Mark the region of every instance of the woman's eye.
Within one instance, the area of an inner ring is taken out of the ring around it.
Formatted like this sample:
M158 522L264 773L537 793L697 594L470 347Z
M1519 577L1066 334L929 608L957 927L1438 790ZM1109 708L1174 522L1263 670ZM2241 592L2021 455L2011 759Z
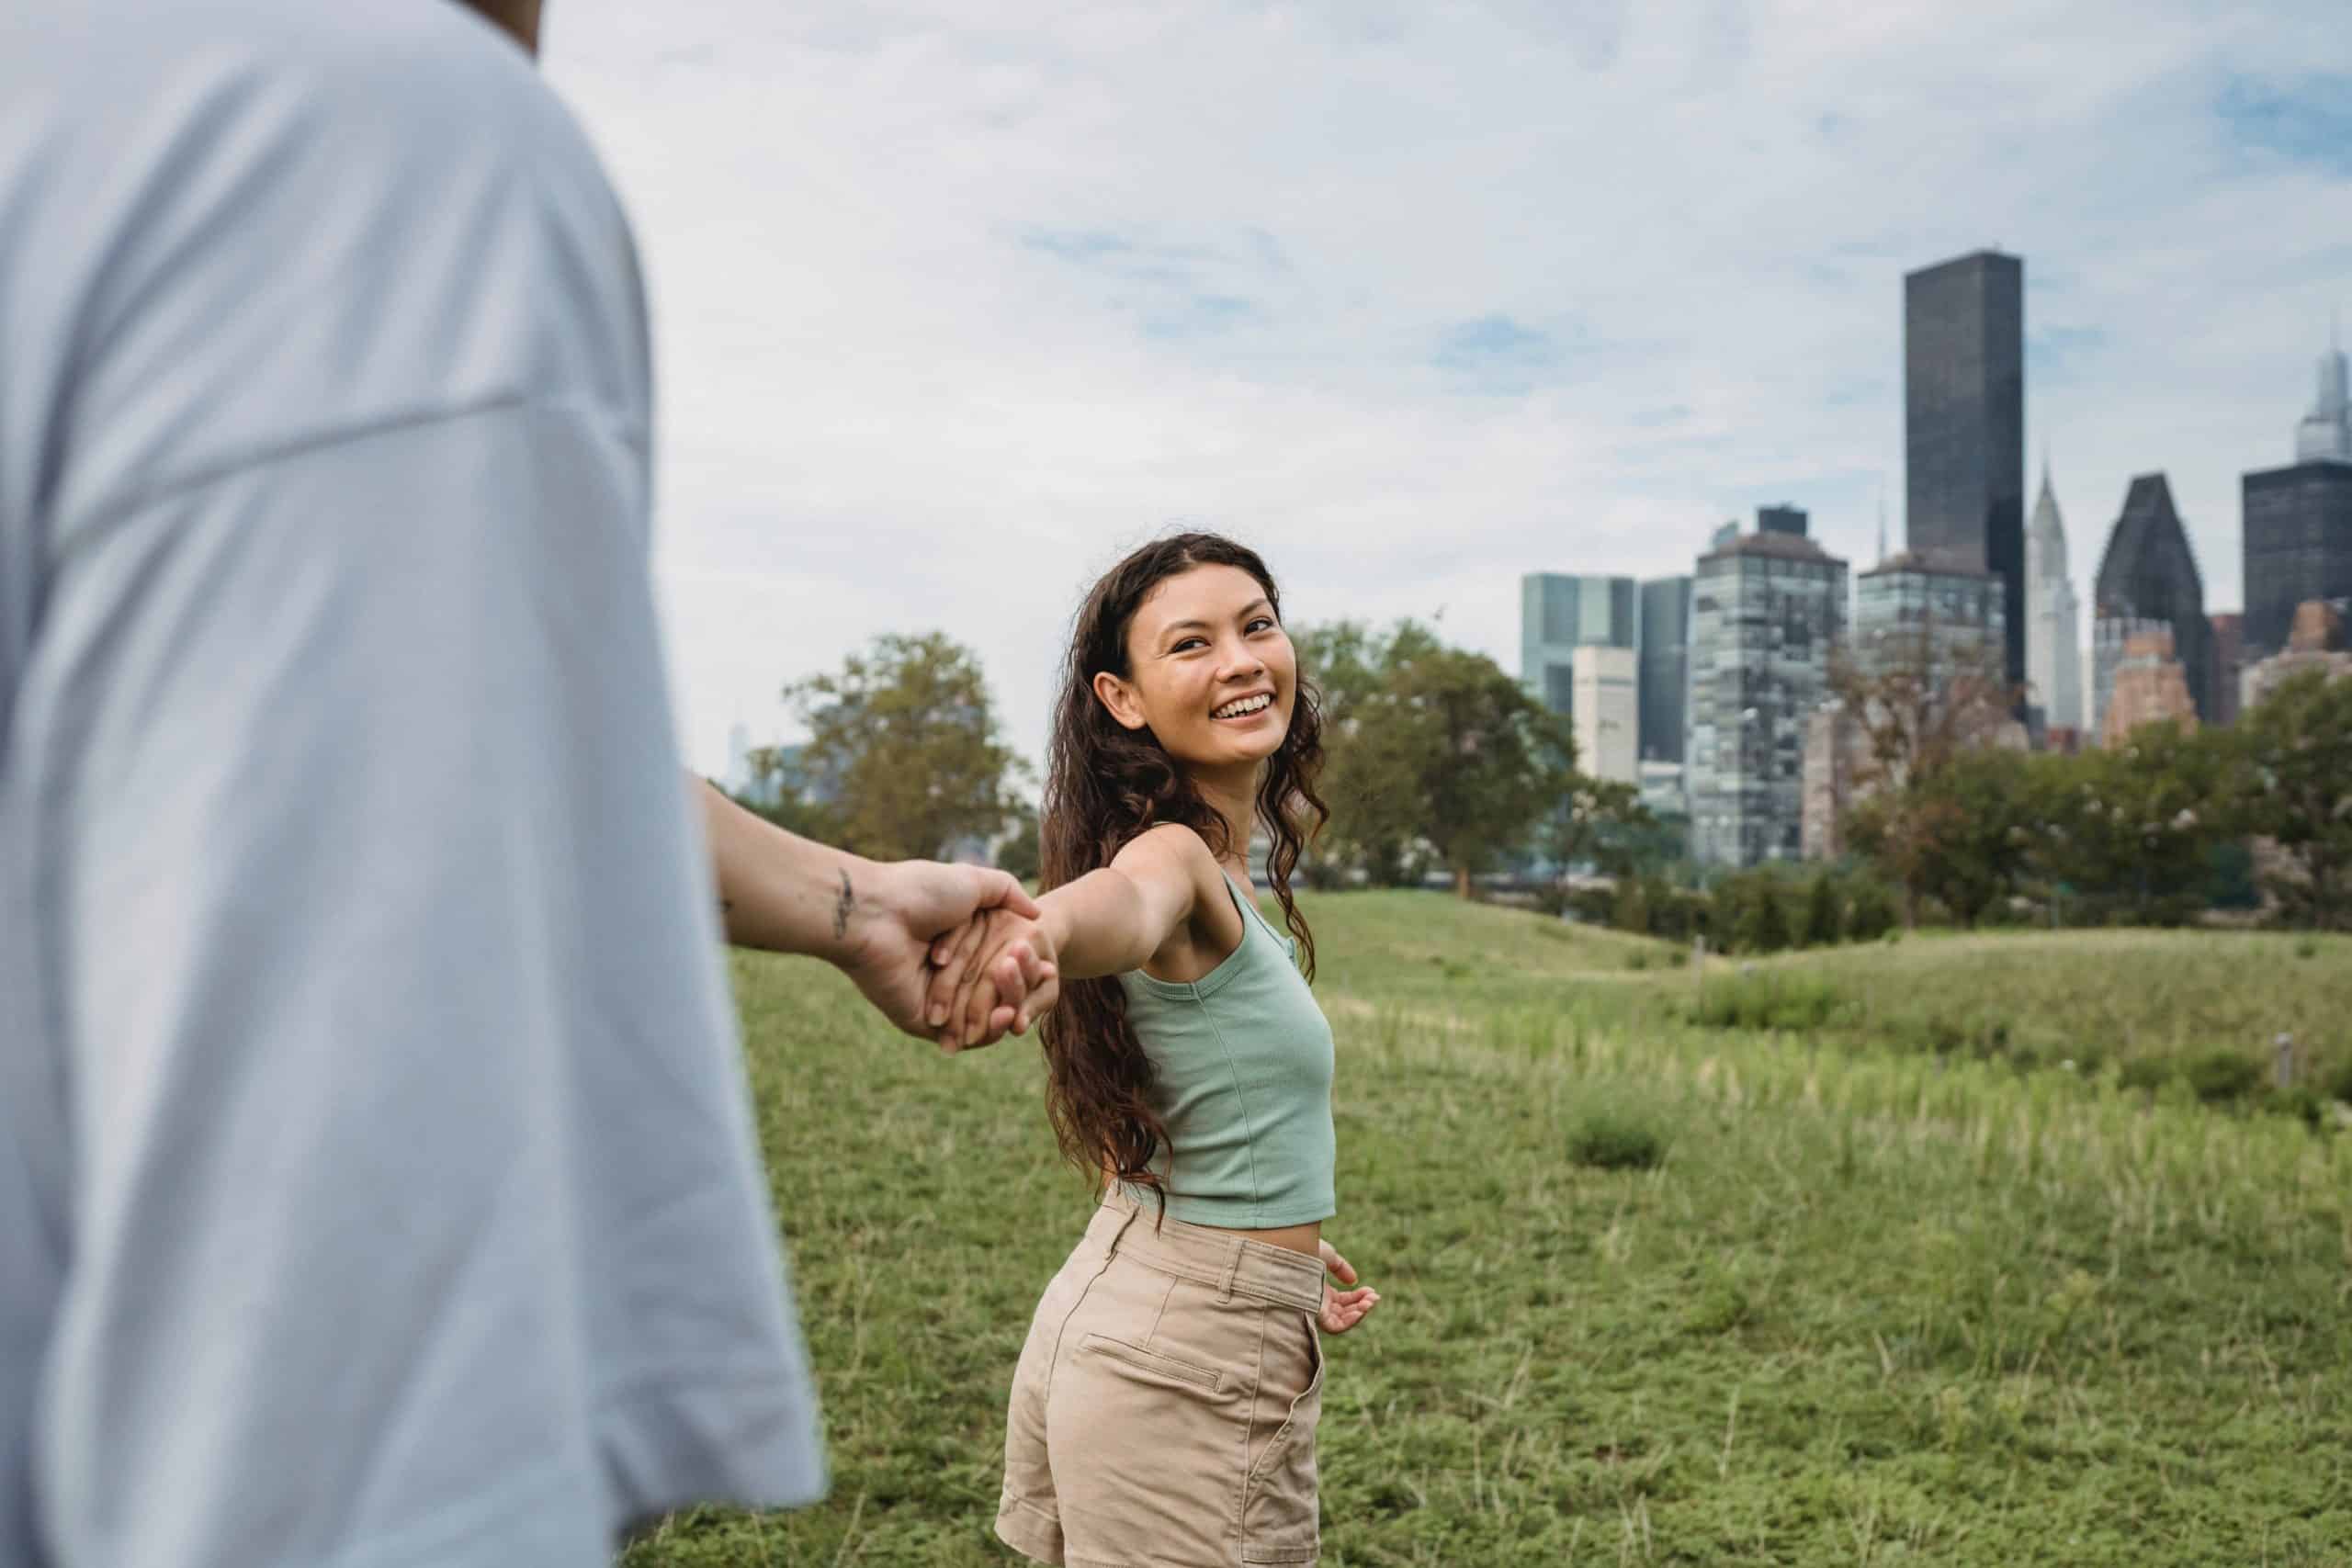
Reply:
M1272 628L1274 625L1273 621L1269 617L1259 617L1251 621L1246 629L1250 632L1253 633L1260 630Z
M1195 647L1206 647L1204 640L1196 637L1190 637L1180 641L1171 651L1178 652L1186 651Z

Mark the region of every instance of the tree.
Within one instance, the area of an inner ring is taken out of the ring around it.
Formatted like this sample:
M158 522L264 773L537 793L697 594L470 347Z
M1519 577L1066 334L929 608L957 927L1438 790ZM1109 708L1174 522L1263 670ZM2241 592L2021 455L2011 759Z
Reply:
M993 836L1012 818L1018 803L1010 787L1027 769L1001 739L987 684L975 655L942 634L884 634L863 653L850 655L838 673L812 676L786 686L784 696L810 731L794 771L809 795L826 804L842 847L881 858L938 857L960 838Z
M1600 874L1623 879L1631 875L1646 842L1645 836L1657 826L1655 817L1639 802L1637 786L1626 782L1597 779L1563 765L1560 779L1564 791L1546 822L1544 848L1564 875L1571 865L1591 863Z
M1408 621L1380 636L1351 622L1306 631L1299 637L1303 667L1325 693L1326 746L1330 757L1323 791L1334 812L1327 840L1335 856L1356 862L1377 882L1413 879L1425 855L1453 870L1458 893L1469 897L1471 877L1525 843L1534 824L1567 795L1574 745L1564 726L1487 657L1442 646L1427 629Z
M1757 953L1772 953L1790 946L1791 933L1781 895L1770 877L1758 875L1739 895L1740 914L1736 929L1740 950Z
M1951 865L1949 839L1968 829L1949 794L1930 787L1934 779L1965 755L1997 743L2010 726L2018 692L2005 682L1995 649L1967 647L1949 657L1939 654L1935 621L1930 616L1873 645L1867 666L1842 653L1833 660L1829 684L1844 722L1859 729L1861 754L1852 773L1857 802L1848 812L1847 833L1856 848L1871 856L1901 888L1905 928L1917 926L1919 904L1936 867Z
M1797 941L1800 947L1833 945L1841 940L1841 919L1836 886L1830 874L1825 871L1815 875L1809 883L1804 917L1800 925Z
M2316 669L2289 678L2241 720L2233 738L2239 778L2237 826L2258 838L2262 885L2289 920L2326 929L2352 929L2352 679L2333 679Z
M2139 727L2120 745L2078 755L2036 757L2027 771L2028 808L2020 823L2031 863L2054 882L2069 885L2091 902L2140 923L2180 924L2203 907L2214 845L2234 834L2228 730L2185 731L2171 720Z

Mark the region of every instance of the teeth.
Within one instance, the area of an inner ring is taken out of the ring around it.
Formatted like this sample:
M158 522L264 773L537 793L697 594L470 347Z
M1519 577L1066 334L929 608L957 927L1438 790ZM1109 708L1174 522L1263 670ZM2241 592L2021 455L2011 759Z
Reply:
M1219 718L1236 716L1261 710L1270 704L1271 699L1263 694L1238 701L1215 711L1212 716Z

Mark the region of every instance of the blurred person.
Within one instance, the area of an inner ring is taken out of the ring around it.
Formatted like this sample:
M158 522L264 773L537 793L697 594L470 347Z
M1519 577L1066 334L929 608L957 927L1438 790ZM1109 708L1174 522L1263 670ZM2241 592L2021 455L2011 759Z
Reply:
M1137 549L1097 582L1077 615L1049 743L1039 911L992 910L937 944L933 1014L944 998L952 1030L979 1039L1000 1013L995 976L1013 953L1045 975L1021 1005L1040 1019L1052 1122L1067 1156L1104 1179L1100 1206L1037 1308L1012 1381L997 1535L1023 1555L1050 1564L1311 1562L1319 1550L1316 1437L1326 1371L1319 1335L1351 1331L1381 1300L1320 1231L1335 1212L1334 1038L1311 992L1315 942L1289 888L1301 849L1328 815L1315 787L1322 759L1317 697L1283 628L1275 582L1257 554L1219 536L1185 533ZM1268 875L1290 935L1262 919L1250 884L1252 830L1269 833Z
M712 867L738 939L830 958L900 1026L922 1034L929 940L988 906L1035 910L1009 877L967 867L879 866L786 836L703 791L704 833L677 757L648 574L651 388L643 302L628 225L586 141L531 68L537 6L460 7L445 0L192 0L168 6L96 0L12 17L0 56L0 1562L14 1568L381 1568L599 1563L628 1524L695 1499L793 1505L822 1491L820 1441L719 966ZM1007 998L1043 975L999 969Z

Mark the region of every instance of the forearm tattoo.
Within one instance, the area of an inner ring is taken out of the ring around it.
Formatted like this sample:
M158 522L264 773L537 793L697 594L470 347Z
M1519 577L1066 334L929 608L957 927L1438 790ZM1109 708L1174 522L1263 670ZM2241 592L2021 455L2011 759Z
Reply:
M854 907L854 897L849 874L844 869L841 874L841 886L833 914L833 931L836 940L844 939Z

